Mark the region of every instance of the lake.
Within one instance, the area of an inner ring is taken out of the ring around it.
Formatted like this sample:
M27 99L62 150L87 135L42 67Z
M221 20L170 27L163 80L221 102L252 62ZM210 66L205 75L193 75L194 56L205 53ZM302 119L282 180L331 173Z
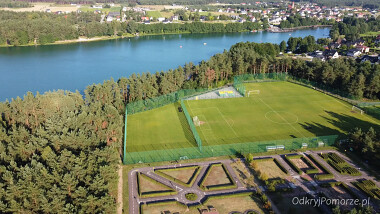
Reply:
M235 43L248 41L260 43L264 42L279 43L283 40L287 41L289 37L304 37L312 34L316 39L329 36L329 28L316 28L299 30L289 33L252 32L220 34L222 33L147 36L104 41L58 45L0 48L0 101L23 96L28 91L42 93L46 91L60 89L73 91L78 90L83 92L87 85L100 83L111 78L117 79L121 77L127 77L134 73L153 72L175 68L188 62L198 63L202 60L207 60L213 55L231 47Z

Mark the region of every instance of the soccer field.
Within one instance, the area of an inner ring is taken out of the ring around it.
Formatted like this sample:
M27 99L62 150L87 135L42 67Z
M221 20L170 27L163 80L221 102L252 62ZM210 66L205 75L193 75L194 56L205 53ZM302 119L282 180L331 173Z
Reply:
M260 90L259 94L251 93L249 97L237 98L192 100L186 100L185 104L192 118L197 115L202 124L196 128L202 140L203 146L225 144L276 140L341 134L346 133L356 126L366 129L372 126L375 130L380 128L380 122L374 118L356 111L352 111L352 105L339 100L309 88L288 82L267 82L263 83L245 83L247 91ZM178 148L196 147L196 143L191 132L183 112L178 112L179 102L159 108L135 114L128 116L127 152L163 150Z
M254 90L260 90L259 94L251 93L249 97L241 98L206 100L189 100L185 102L191 116L198 116L201 123L197 130L202 140L203 146L212 145L276 140L331 135L346 133L354 127L358 126L366 129L370 127L379 128L379 121L366 115L351 110L351 105L309 88L288 82L266 82L262 83L251 83L245 84L247 93Z
M128 123L127 128L128 132L127 139L127 152L147 151L189 147L194 147L196 144L183 112L178 112L178 107L181 106L177 103L175 104L171 104L158 108L144 112L136 113L138 114L128 115Z

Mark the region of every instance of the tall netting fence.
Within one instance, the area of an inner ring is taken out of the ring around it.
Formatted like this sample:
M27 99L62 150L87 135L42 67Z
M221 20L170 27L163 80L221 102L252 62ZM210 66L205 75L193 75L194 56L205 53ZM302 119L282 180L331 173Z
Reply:
M169 94L163 95L156 97L129 103L127 105L128 114L133 114L157 108L173 103L177 102L182 99L193 96L200 95L209 91L209 89L201 88L197 89L185 89L174 92Z
M202 151L202 142L200 137L198 133L191 117L185 105L183 100L181 100L180 103L186 118L192 132L195 140L196 140L199 150Z
M244 154L251 153L256 153L286 150L294 150L332 146L338 137L337 135L332 135L330 136L325 136L306 138L297 138L282 140L259 142L252 142L231 144L207 146L203 146L201 151L195 147L184 148L164 150L156 150L140 152L129 152L126 156L126 164L147 163L167 161L175 161L179 160L203 158L212 157L234 155L238 153Z

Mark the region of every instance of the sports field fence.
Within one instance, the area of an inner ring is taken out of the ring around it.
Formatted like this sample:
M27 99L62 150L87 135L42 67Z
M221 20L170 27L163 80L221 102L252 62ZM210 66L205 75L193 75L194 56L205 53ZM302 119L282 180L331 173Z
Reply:
M200 152L202 152L202 142L200 137L198 133L191 117L189 113L188 112L183 100L180 101L180 102L183 112L184 113L191 130Z
M151 162L170 161L184 159L190 159L229 155L237 154L235 152L250 153L268 152L268 148L272 149L276 149L284 147L285 150L293 150L302 148L306 143L308 148L315 148L321 145L315 142L327 142L323 145L333 145L338 136L328 136L312 138L299 138L287 140L259 142L240 143L210 146L202 146L202 141L184 104L183 99L204 94L218 89L208 89L203 88L199 89L187 89L181 90L168 94L153 98L138 101L127 104L125 115L123 150L123 164L130 164L142 162L147 163ZM138 152L129 152L126 150L127 140L127 115L142 112L164 106L179 101L198 147L163 150L157 150ZM247 74L239 75L234 77L233 87L244 97L246 93L246 89L244 83L255 82L280 81L287 81L302 85L332 96L345 101L359 107L364 107L379 106L380 102L363 102L356 100L353 96L348 93L337 90L320 83L310 81L292 76L287 73L262 73L258 74ZM380 113L378 108L371 110L376 114Z
M336 135L329 136L325 136L306 138L295 138L291 139L270 141L252 142L207 146L203 146L201 152L197 147L193 147L173 149L138 152L127 152L124 164L149 163L155 162L170 161L204 158L222 156L236 155L238 153L242 154L255 153L260 153L274 151L281 151L285 150L290 151L309 148L316 148L320 147L333 146L338 136Z

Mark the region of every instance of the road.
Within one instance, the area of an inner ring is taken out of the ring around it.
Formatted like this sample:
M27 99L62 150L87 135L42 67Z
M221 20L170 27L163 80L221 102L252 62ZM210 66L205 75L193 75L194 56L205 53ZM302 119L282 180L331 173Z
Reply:
M175 200L188 205L201 203L205 197L214 195L238 193L243 192L255 192L257 188L247 188L241 183L230 164L238 160L236 159L227 159L229 160L209 161L198 163L193 163L169 165L157 167L148 167L131 170L128 175L129 184L129 214L138 214L139 212L140 204L145 203L171 200ZM350 183L359 179L373 180L380 188L380 183L357 166L349 159L340 153L334 150L326 150L324 151L308 151L300 154L308 154L312 156L325 167L335 176L334 180L344 182L362 199L366 199L367 197ZM211 191L202 191L198 186L204 176L206 170L209 165L216 163L223 163L231 174L232 178L236 184L237 188L227 190ZM139 198L137 187L136 172L142 173L174 189L178 192L176 195L168 196L163 196L147 198ZM154 173L154 170L160 169L181 167L186 166L195 166L193 165L202 166L201 171L191 187L187 187L173 182ZM289 166L281 155L266 155L256 157L254 159L268 157L276 158L288 171L295 181L295 186L299 187L314 197L317 197L316 193L324 189L318 185L330 181L317 181L315 180L311 182L302 180L298 174ZM359 176L342 175L337 172L317 154L323 152L323 153L332 152L337 154L350 164L359 170L363 174ZM185 198L185 194L191 192L198 195L197 201L190 201ZM270 199L274 212L276 213L280 213L280 211ZM325 206L321 207L325 213L331 213L330 209ZM379 210L379 207L375 204L371 204L375 209Z

